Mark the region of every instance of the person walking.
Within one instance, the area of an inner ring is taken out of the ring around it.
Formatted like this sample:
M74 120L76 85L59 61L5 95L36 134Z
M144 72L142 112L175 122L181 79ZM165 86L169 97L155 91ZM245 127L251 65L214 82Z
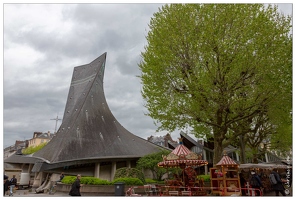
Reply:
M283 185L283 181L281 179L279 175L275 170L274 168L271 173L272 174L273 174L276 181L276 183L273 183L271 180L271 183L272 187L275 192L276 196L279 196L279 193L283 194L282 195L282 196L286 196L285 191L285 189Z
M80 188L82 185L80 184L80 180L81 176L82 175L78 174L76 179L74 183L72 184L71 189L69 193L70 196L81 196L80 189Z
M10 192L9 196L13 196L13 190L17 184L17 178L16 180L15 176L14 174L10 181Z
M255 192L256 196L261 196L261 192L260 192L263 187L260 177L257 175L255 171L251 171L251 175L250 182L251 187L255 189Z

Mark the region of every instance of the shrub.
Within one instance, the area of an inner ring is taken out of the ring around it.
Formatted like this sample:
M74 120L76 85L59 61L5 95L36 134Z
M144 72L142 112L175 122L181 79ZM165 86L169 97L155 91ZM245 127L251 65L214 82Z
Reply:
M80 182L81 180L81 184L92 185L111 185L112 183L106 180L102 180L98 178L92 177L81 177ZM62 180L61 182L67 184L71 184L76 181L76 176L65 176Z
M198 175L198 178L203 178L205 182L210 182L210 175Z
M126 186L127 185L137 185L139 186L144 185L142 181L138 178L134 178L127 177L123 178L118 178L113 181L112 180L112 184L114 184L118 182L124 182Z
M64 176L64 177L61 182L65 184L71 184L76 180L76 176Z
M139 171L138 169L132 168L128 168L124 167L124 168L117 169L115 173L114 179L121 178L136 178L140 179L143 184L146 184L145 178L143 172Z
M92 177L81 177L80 182L81 180L81 184L96 185L108 185L112 184L110 182L106 180L102 180L98 178Z
M137 185L139 186L144 185L142 181L138 178L126 177L114 179L114 181L101 180L101 179L93 177L89 177L85 176L87 177L81 177L80 182L81 180L81 184L90 185L113 185L118 182L123 182L127 185ZM65 176L62 180L61 182L65 184L71 184L75 182L76 178L76 176Z
M158 181L153 179L147 179L149 178L145 179L145 182L148 184L153 184L158 183Z

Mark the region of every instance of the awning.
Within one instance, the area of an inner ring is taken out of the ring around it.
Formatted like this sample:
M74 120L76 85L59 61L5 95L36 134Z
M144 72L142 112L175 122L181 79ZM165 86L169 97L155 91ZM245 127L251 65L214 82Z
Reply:
M251 163L248 163L244 164L240 164L239 168L242 169L249 169L256 168L267 169L280 168L284 169L291 168L291 166L281 164L267 163L257 163L259 164Z

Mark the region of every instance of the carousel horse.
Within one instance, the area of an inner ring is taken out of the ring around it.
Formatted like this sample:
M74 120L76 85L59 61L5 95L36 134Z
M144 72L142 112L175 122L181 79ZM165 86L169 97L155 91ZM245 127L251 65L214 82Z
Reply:
M174 174L174 179L172 180L166 180L165 183L166 185L171 186L183 186L184 185L182 181L178 176L177 174Z
M196 173L194 169L190 166L189 166L184 169L185 181L184 181L186 186L194 186L196 177Z
M165 183L167 186L183 186L183 185L182 181L176 180L166 180Z

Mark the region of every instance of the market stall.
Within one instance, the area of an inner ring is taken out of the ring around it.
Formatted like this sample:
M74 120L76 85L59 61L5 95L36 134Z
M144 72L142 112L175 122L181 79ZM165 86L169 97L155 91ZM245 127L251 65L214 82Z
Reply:
M250 171L253 170L260 176L262 184L264 189L263 192L268 192L272 191L272 187L269 180L269 174L271 173L272 169L275 169L280 175L283 180L288 181L289 181L287 185L291 183L292 173L292 167L291 165L287 165L280 163L256 163L258 164L252 163L248 163L244 164L240 164L239 167L240 172L245 176L248 182L250 175Z
M238 167L239 165L228 156L225 153L221 160L217 163L215 168L211 168L210 171L211 186L212 190L212 194L218 194L221 196L241 195L239 174L238 173Z

